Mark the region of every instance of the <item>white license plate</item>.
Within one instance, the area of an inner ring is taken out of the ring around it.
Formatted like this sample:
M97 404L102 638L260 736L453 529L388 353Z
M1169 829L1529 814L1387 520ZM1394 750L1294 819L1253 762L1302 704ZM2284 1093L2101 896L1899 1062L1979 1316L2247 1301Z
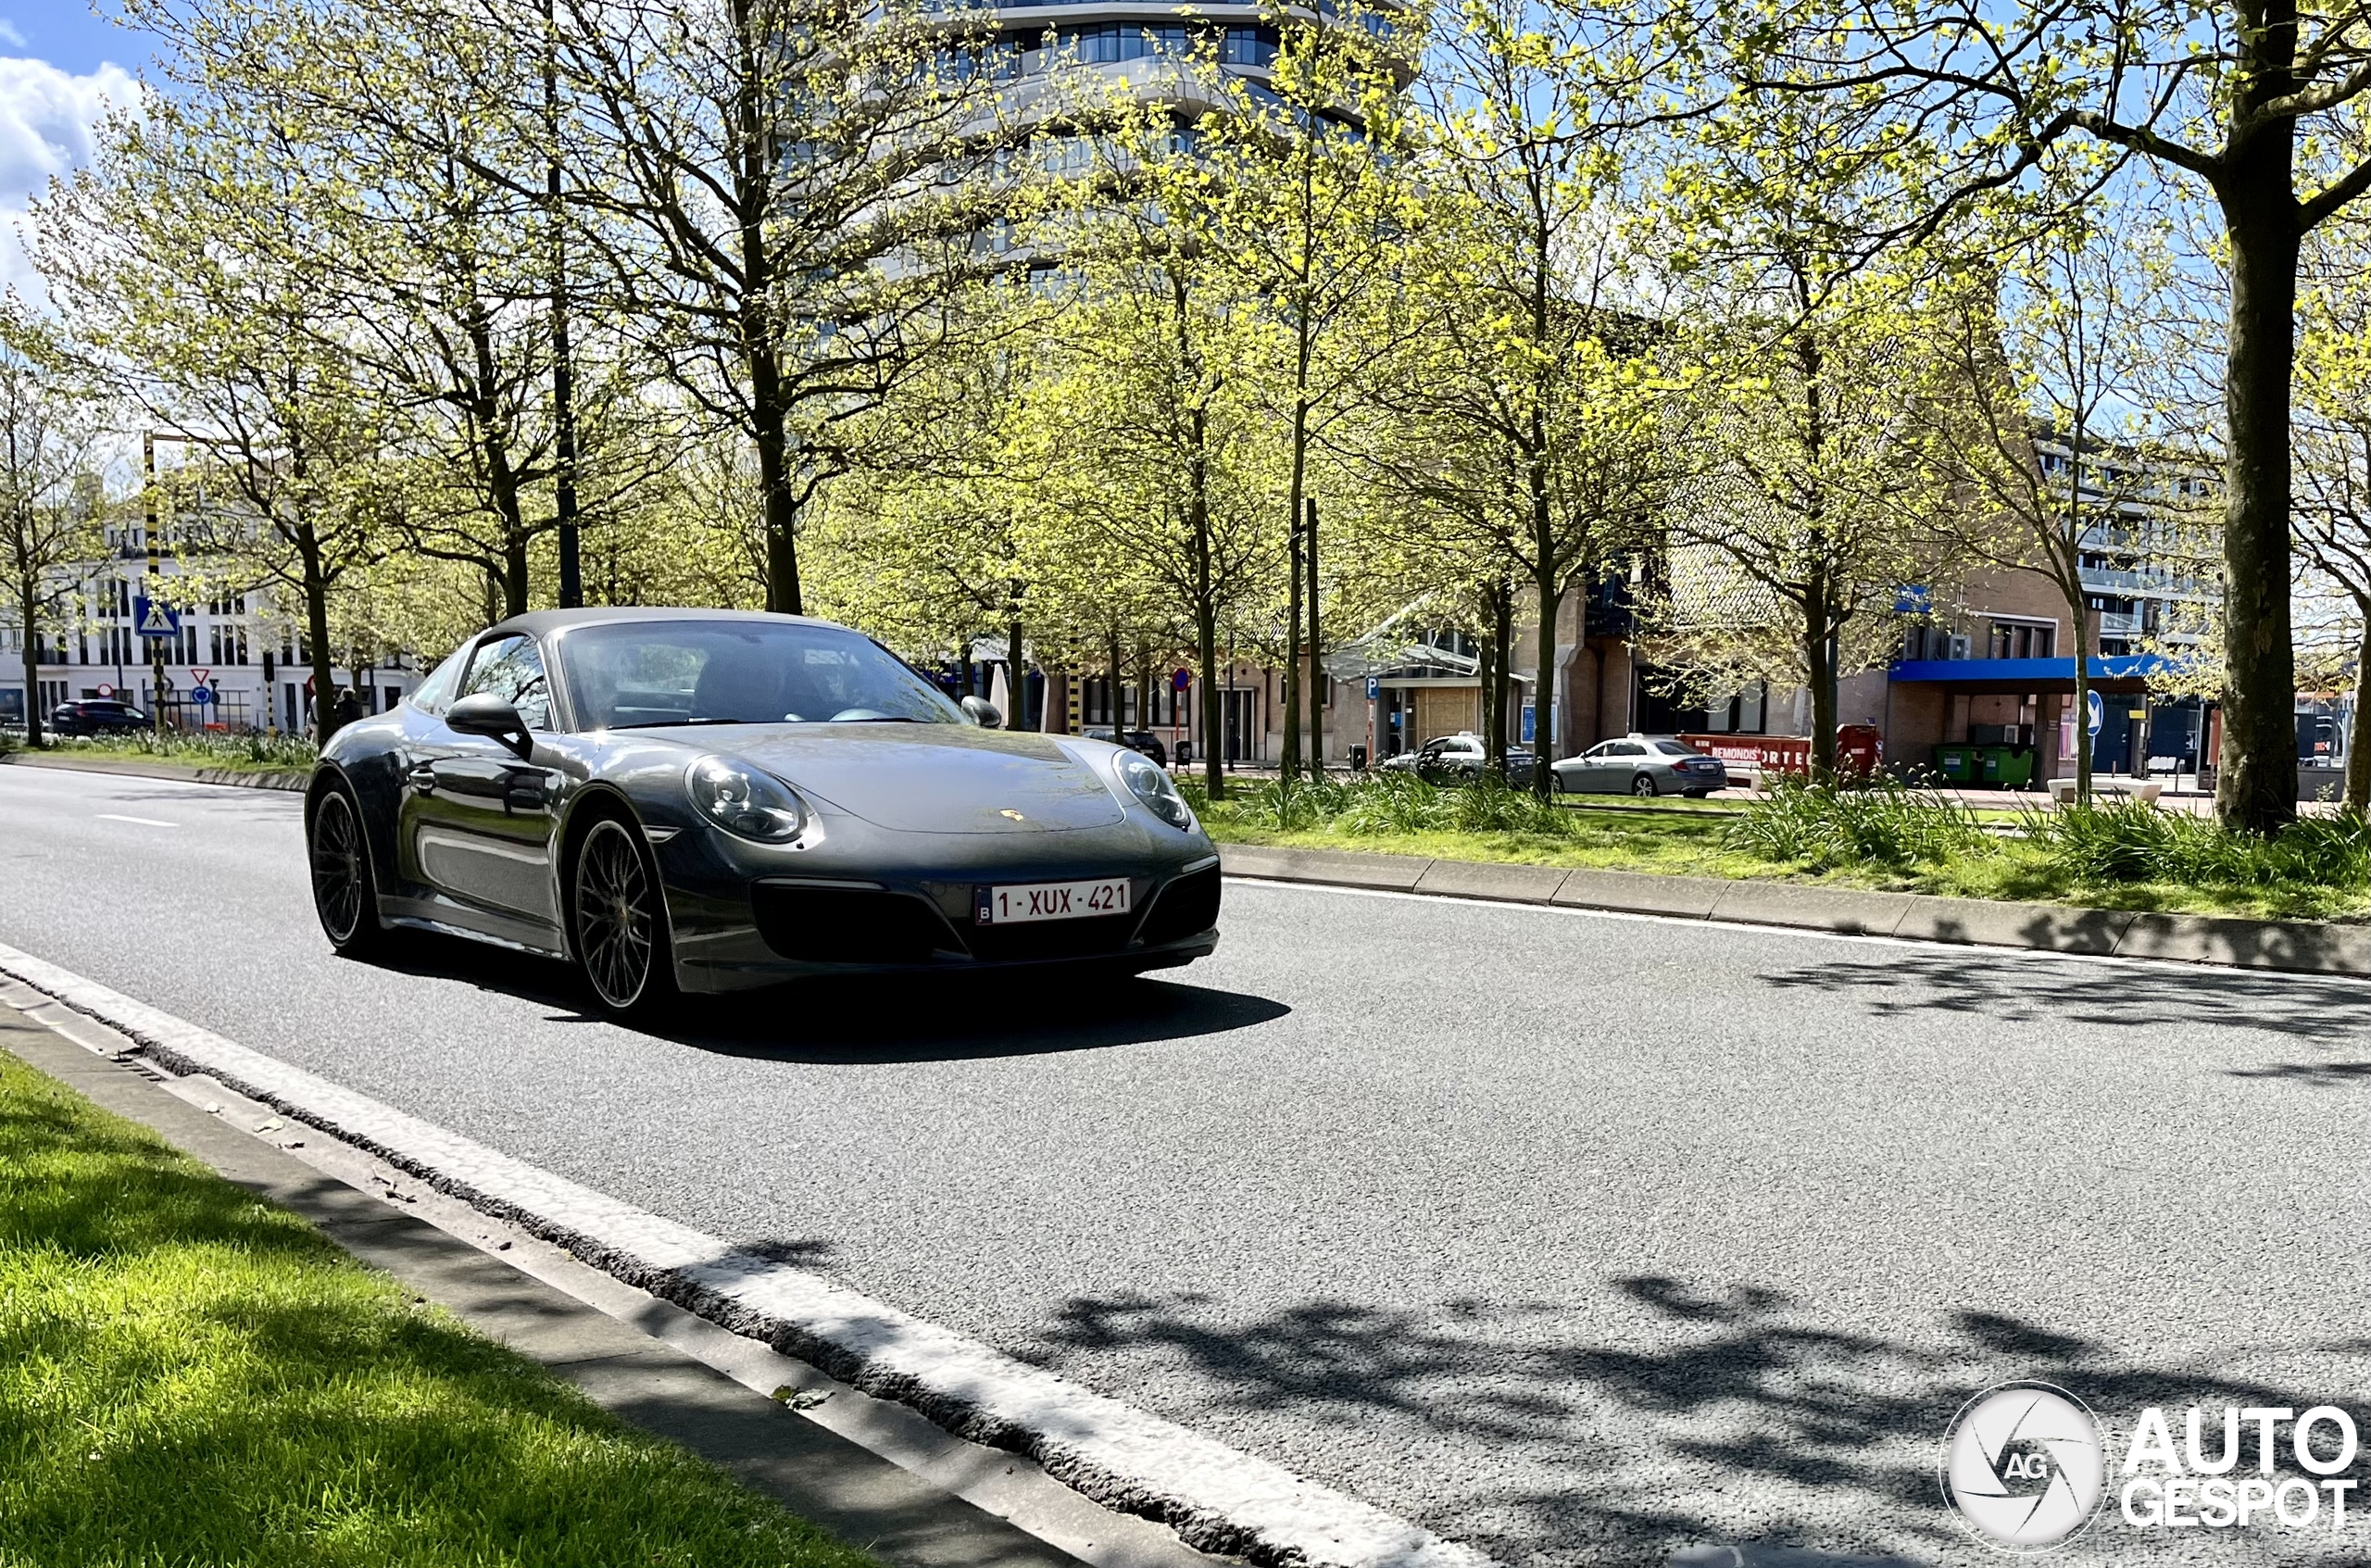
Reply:
M982 924L1003 924L1125 914L1130 909L1130 879L1118 878L1061 883L984 887L977 891L976 922Z

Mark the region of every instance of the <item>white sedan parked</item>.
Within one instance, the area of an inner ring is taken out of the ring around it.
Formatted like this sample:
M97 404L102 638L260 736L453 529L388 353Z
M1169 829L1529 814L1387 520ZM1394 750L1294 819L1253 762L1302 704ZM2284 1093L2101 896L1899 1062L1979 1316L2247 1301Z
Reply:
M1673 793L1700 799L1727 784L1726 765L1720 759L1704 755L1675 739L1634 735L1604 742L1577 756L1551 763L1554 788L1560 793L1610 793L1650 797Z

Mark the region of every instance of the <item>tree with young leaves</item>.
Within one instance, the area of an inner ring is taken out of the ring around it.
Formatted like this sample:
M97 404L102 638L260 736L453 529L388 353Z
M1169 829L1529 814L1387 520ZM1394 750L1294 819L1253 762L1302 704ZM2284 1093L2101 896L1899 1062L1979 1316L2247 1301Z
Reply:
M1043 352L1043 379L1031 402L1027 460L1047 475L1047 504L1064 524L1100 541L1106 560L1129 562L1183 609L1200 677L1205 779L1211 798L1224 795L1222 655L1231 633L1256 626L1261 602L1281 568L1286 541L1272 526L1278 452L1271 437L1257 370L1270 330L1232 270L1198 240L1223 194L1220 174L1179 137L1164 107L1115 110L1112 128L1098 141L1098 176L1079 185L1060 228L1071 302Z
M966 331L1002 329L951 304L967 282L1003 265L983 240L1029 199L996 152L1007 143L986 32L911 0L868 6L833 0L559 0L554 47L572 100L577 176L569 201L593 217L583 237L615 320L640 324L640 347L663 368L688 406L752 445L769 608L796 613L805 608L797 542L808 508L830 482L863 458L853 443L870 412L921 364Z
M1313 12L1278 6L1267 14L1280 42L1260 87L1208 57L1196 62L1196 74L1212 105L1195 122L1193 157L1208 175L1177 216L1234 286L1257 300L1271 330L1260 369L1282 426L1286 480L1278 499L1291 562L1284 610L1281 770L1287 784L1299 772L1306 706L1310 761L1322 767L1320 636L1303 608L1317 590L1307 570L1313 448L1361 405L1361 389L1392 348L1394 292L1406 275L1407 234L1420 215L1401 73L1423 43L1419 34L1391 31L1382 14L1354 6Z
M2163 257L2146 236L2100 216L2062 225L2037 237L1998 270L1987 270L1939 290L1929 336L1931 382L1905 402L1913 437L1946 489L1935 496L1937 533L1958 549L1998 569L2039 575L2057 592L2074 633L2074 712L2086 710L2094 653L2086 558L2113 556L2165 476L2167 453L2141 421L2154 356L2148 314ZM2076 797L2090 799L2093 753L2088 725L2076 725ZM2042 445L2064 450L2043 461ZM2135 561L2135 570L2156 570L2161 563Z
M72 599L69 568L99 555L99 520L94 513L95 474L91 470L99 418L88 388L79 382L50 322L40 318L12 291L0 298L0 571L5 572L21 654L27 741L40 746L45 716L40 709L37 672L44 637L69 625L63 609Z
M2290 605L2291 403L2301 251L2308 236L2371 188L2371 159L2349 131L2371 94L2371 6L2353 0L2305 8L2292 0L1888 0L1875 6L1827 0L1723 1L1710 11L1675 13L1671 25L1715 37L1704 92L1723 97L1722 118L1748 136L1762 119L1815 96L1838 118L1831 157L1856 161L1895 192L1889 238L1926 238L1970 208L2064 180L2101 186L2125 159L2152 164L2216 212L2227 295L2222 406L2227 471L2222 495L2225 617L2224 752L2216 797L2225 822L2253 833L2272 832L2295 816L2294 671Z
M2309 250L2308 282L2301 300L2300 394L2292 434L2296 485L2292 520L2302 594L2342 611L2354 626L2353 645L2320 661L2352 679L2354 701L2347 754L2344 804L2354 812L2371 811L2371 226L2353 220L2332 225Z
M1429 196L1406 274L1407 343L1367 389L1383 417L1362 463L1374 482L1458 533L1492 563L1473 580L1488 584L1512 579L1527 589L1537 629L1534 684L1542 757L1549 755L1558 688L1558 622L1562 606L1591 571L1630 546L1662 504L1673 469L1665 422L1671 387L1662 338L1627 286L1630 265L1609 209L1625 189L1621 157L1637 129L1629 72L1638 61L1609 44L1600 18L1521 0L1469 0L1443 18L1427 80L1433 129L1418 175ZM1540 767L1533 784L1544 796L1551 775Z
M157 437L187 445L215 481L216 514L186 521L177 547L218 558L228 576L274 587L300 616L311 655L316 727L325 737L334 725L330 623L332 596L345 579L384 553L395 506L377 397L340 340L325 257L342 237L320 201L338 174L298 124L266 104L194 93L152 94L140 119L119 115L103 129L97 159L38 202L35 259L67 326L113 389Z

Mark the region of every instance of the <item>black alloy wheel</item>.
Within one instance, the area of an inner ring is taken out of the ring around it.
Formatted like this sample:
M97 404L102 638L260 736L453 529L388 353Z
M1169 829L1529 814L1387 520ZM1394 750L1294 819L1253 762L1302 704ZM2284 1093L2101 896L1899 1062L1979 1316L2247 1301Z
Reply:
M1656 782L1651 775L1642 772L1636 775L1630 791L1636 797L1651 798L1660 795Z
M620 1016L638 1012L672 989L660 894L654 867L632 825L607 816L593 825L579 849L574 869L572 906L576 953L583 971L603 1010Z
M371 872L358 811L348 792L343 786L327 790L314 809L308 848L311 883L317 915L334 950L343 955L357 956L376 946L385 935L379 923Z

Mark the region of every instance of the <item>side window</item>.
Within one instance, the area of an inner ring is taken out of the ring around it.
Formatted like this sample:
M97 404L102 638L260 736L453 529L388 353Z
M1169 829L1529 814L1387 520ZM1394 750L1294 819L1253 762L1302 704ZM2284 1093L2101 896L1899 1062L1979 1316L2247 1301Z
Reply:
M530 729L549 729L549 691L540 654L531 638L515 634L480 646L456 696L490 693L511 702Z
M435 669L412 694L409 699L411 706L420 711L432 714L441 714L452 700L456 684L470 650L466 643Z

